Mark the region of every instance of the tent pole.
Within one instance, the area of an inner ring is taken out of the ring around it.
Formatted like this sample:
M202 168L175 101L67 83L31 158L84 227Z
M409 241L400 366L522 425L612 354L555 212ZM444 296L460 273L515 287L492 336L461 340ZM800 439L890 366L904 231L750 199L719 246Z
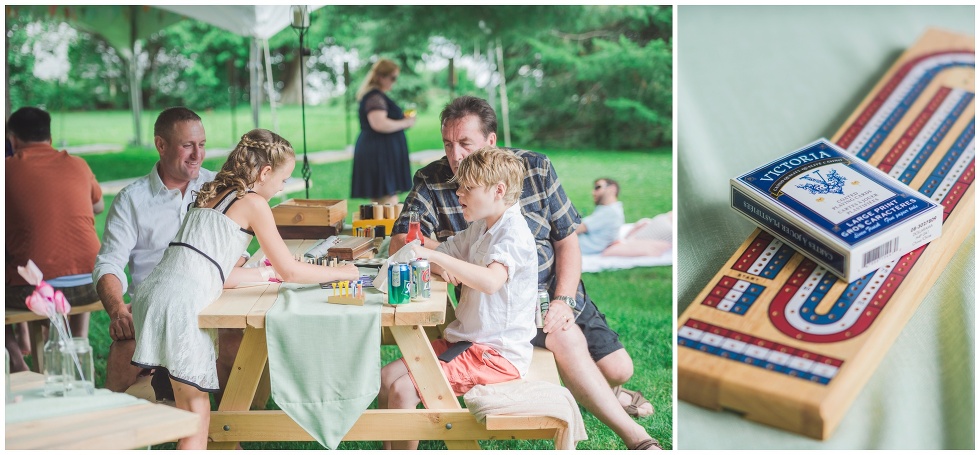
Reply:
M129 74L130 82L131 104L131 109L133 114L134 130L133 145L142 146L141 137L141 89L139 81L138 67L137 30L137 10L138 6L130 6L130 48L131 52Z
M252 36L251 40L249 61L250 81L250 99L252 108L253 124L254 129L259 127L259 112L261 104L261 97L259 80L258 43L258 39Z
M299 58L301 90L301 109L303 140L303 164L302 173L305 183L306 198L309 199L309 191L312 172L308 158L307 151L306 122L305 113L305 63L303 59L305 53L304 40L307 29L303 28L299 30Z
M345 108L345 126L346 144L348 147L352 146L351 112L352 97L351 94L351 77L349 63L346 59L343 66L343 73L345 90L344 94Z
M506 83L504 71L503 54L500 38L497 41L496 51L498 64L498 71L500 78L500 92L502 111L504 134L504 144L506 148L511 146L509 115L509 105L507 95Z
M454 65L454 57L450 57L448 63L448 75L449 97L451 102L455 97L455 83L456 79Z
M279 127L276 110L276 102L273 95L273 81L269 46L268 39L263 39L262 41L264 52L266 75L266 83L268 96L270 104L272 121L273 123L273 130L278 133L279 131Z
M226 69L228 73L229 83L230 112L231 124L231 143L235 143L238 138L236 133L237 131L237 102L236 98L237 84L235 58L233 57L226 61Z

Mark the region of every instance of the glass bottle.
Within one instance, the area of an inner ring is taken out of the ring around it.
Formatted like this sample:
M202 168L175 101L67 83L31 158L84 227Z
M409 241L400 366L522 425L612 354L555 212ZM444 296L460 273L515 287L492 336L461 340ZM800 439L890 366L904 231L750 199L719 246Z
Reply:
M56 326L53 322L48 328L48 339L43 348L43 372L45 380L44 385L44 396L63 396L65 391L65 380L63 355L63 350L65 342Z
M424 245L424 239L421 233L420 226L420 216L418 212L414 210L409 212L409 225L406 237L406 244L418 239L421 245Z

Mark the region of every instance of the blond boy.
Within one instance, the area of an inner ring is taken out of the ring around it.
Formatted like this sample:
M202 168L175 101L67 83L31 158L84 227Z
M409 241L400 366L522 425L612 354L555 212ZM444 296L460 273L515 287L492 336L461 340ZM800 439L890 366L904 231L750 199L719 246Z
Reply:
M519 201L526 168L520 158L512 153L492 147L486 147L471 154L462 161L455 177L458 187L457 194L465 220L471 223L467 229L443 243L435 250L414 248L415 254L440 266L446 281L463 286L456 312L457 319L447 326L444 339L434 340L431 344L456 395L463 395L475 385L499 383L524 377L530 366L533 347L530 342L536 333L534 319L537 283L537 254L533 236L521 212ZM378 407L393 409L414 409L420 401L418 390L404 361L395 361L383 367ZM418 441L385 443L385 448L417 449Z

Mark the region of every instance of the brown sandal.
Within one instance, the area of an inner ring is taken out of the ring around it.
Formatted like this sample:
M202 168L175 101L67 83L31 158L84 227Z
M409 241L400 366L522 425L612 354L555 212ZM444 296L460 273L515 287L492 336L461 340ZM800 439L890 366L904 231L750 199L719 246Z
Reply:
M631 450L653 450L654 446L658 450L663 450L658 441L653 438L643 440L634 446L629 448Z
M640 418L639 410L640 406L647 404L651 404L652 413L644 417L648 417L654 414L655 410L650 402L638 391L634 391L624 388L621 386L617 386L612 390L618 401L619 399L619 394L624 393L631 397L631 401L629 405L625 406L624 409L629 416Z

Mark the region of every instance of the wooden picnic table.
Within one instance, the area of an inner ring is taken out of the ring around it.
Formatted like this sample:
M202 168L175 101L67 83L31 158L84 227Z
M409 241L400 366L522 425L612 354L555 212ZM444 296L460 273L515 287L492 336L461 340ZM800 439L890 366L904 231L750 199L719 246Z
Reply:
M14 423L5 426L5 449L106 449L110 450L144 448L150 445L171 441L193 434L197 430L200 419L196 414L168 406L146 402L140 402L133 405L67 415L58 417ZM44 378L42 374L27 371L10 374L11 392L20 392L43 387ZM64 398L56 397L44 399L58 400Z
M367 409L344 437L345 441L416 440L444 440L449 449L480 449L477 440L502 439L557 439L568 428L564 421L546 417L506 416L489 416L485 425L479 422L466 410L461 407L440 366L427 336L426 327L435 328L446 320L448 302L445 282L434 277L430 300L395 306L383 305L380 323L393 337L418 384L425 409L399 410ZM254 401L259 408L264 407L267 396L268 354L265 329L265 315L277 300L280 284L271 284L225 290L219 299L200 312L198 321L201 328L244 328L244 336L218 410L211 414L209 434L209 449L233 449L239 441L313 441L312 437L281 410L249 410ZM292 254L301 254L313 246L316 240L286 240ZM252 259L261 257L261 250Z

